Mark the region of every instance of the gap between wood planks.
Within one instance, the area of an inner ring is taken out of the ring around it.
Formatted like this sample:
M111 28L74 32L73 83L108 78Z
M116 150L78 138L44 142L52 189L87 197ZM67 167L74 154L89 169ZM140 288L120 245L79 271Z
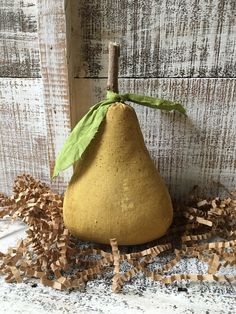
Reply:
M26 79L24 80L31 79L42 79L42 78L41 74L40 76L0 76L0 79Z
M172 76L166 77L149 77L151 76L143 77L121 77L121 76L117 78L120 79L160 79L225 79L223 80L231 79L235 79L236 81L236 77L187 77L189 76L183 77L176 77ZM38 76L36 77L32 76L28 77L14 76L0 76L0 79L27 79L38 79L42 78L42 76ZM107 77L73 77L72 79L94 79L107 79Z
M118 79L236 79L236 77L191 77L187 76L183 77L167 76L163 77L154 76L156 77L149 76L145 77L125 77L119 76ZM42 76L36 76L38 77L32 76L27 77L17 76L0 76L0 79L10 78L15 79L35 79L42 78ZM94 77L96 76L90 77L86 77L86 76L84 77L73 77L73 79L106 79L108 78L104 76L102 77Z
M200 77L187 76L183 77L171 76L167 76L163 77L155 76L151 77L153 76L139 77L140 76L134 77L129 77L123 76L125 77L119 76L118 79L236 79L236 77ZM108 78L104 76L100 77L102 76L97 77L99 76L88 77L84 76L85 77L73 77L73 79L106 79Z

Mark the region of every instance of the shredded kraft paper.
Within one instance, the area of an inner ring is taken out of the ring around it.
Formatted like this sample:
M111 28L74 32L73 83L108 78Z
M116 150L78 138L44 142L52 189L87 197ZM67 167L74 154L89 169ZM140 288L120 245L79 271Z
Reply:
M43 183L34 179L29 175L21 175L15 180L12 198L0 193L0 219L9 216L14 220L19 219L28 225L27 235L26 239L19 241L15 248L9 248L6 254L0 252L0 274L5 276L5 280L10 283L21 283L33 278L38 278L42 284L57 289L83 288L88 281L98 277L113 269L112 292L119 292L126 283L139 272L143 272L146 276L169 285L175 281L187 280L194 281L226 281L231 283L236 281L236 276L218 274L219 269L236 265L236 202L234 193L230 193L227 199L216 198L209 200L199 200L192 198L191 203L184 206L175 206L173 223L167 234L160 239L142 246L143 249L137 252L123 253L115 238L110 240L111 247L99 245L87 247L78 242L64 226L62 216L63 197L55 193ZM166 275L181 259L194 257L208 264L208 271L204 274L186 274L188 273ZM174 258L160 268L151 271L149 266L157 260L160 255L167 252L174 254ZM129 263L130 267L129 271L121 272L121 266L124 262Z

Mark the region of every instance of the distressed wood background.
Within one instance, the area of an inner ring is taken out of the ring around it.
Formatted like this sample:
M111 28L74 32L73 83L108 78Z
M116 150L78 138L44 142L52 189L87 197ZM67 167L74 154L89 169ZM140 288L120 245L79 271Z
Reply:
M168 185L173 197L184 198L194 186L199 185L199 194L224 194L223 184L230 190L236 188L236 91L235 87L236 67L236 0L126 0L122 1L96 0L68 1L67 12L67 24L69 68L71 80L70 84L73 124L87 112L89 106L104 96L106 85L108 50L108 42L112 40L121 43L120 72L120 92L132 92L163 97L179 101L187 108L188 118L181 117L179 114L163 113L149 109L135 106L147 146L158 168Z
M167 183L173 196L183 198L195 184L200 186L199 192L203 194L221 194L224 190L219 183L232 190L236 185L236 95L235 88L236 66L236 1L229 0L79 0L0 0L0 176L0 191L10 192L13 180L16 175L27 172L49 183L54 160L71 128L95 101L104 96L106 82L108 42L115 40L121 44L120 72L120 92L130 91L180 100L187 109L189 115L187 119L175 114L158 112L151 109L135 106L147 146L157 166ZM63 191L71 174L70 169L52 183L56 190Z
M70 113L66 58L66 41L64 5L63 1L45 0L0 0L0 188L1 192L11 193L13 181L16 176L26 172L31 174L35 177L50 183L50 174L55 158L70 130ZM70 173L67 172L51 183L58 191L64 191Z

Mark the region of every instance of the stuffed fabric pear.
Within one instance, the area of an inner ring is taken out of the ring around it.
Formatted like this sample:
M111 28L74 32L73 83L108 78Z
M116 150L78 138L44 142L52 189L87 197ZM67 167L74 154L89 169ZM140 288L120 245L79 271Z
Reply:
M96 105L90 110L90 123L88 117L83 120L72 133L67 146L57 160L55 171L55 175L67 166L65 155L73 155L75 159L79 159L72 177L65 194L63 209L64 223L72 234L83 240L108 244L111 238L116 238L119 244L126 245L141 244L158 238L164 235L172 222L173 214L171 199L167 189L151 158L145 145L136 114L132 107L124 103L113 100L120 99L127 99L153 107L170 110L176 109L184 113L184 109L180 105L157 99L129 94L120 98L118 94L110 93L110 99ZM83 134L88 135L92 131L90 142L84 139L85 145L81 148ZM80 132L82 138L78 135L78 128ZM77 142L81 143L75 148ZM91 117L94 113L93 120Z

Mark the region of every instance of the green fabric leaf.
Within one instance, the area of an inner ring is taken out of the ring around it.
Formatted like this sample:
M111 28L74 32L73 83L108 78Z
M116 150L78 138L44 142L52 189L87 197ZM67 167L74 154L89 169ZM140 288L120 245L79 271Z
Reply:
M108 90L107 95L110 99L111 96L114 100L114 101L118 101L122 102L129 101L145 106L156 109L164 110L169 111L175 110L186 116L186 111L184 107L179 103L159 98L129 93L121 95L110 91L109 92Z
M168 111L175 110L182 114L186 115L186 111L181 104L158 98L134 94L129 94L129 93L121 95L108 90L107 94L106 99L98 103L92 107L89 111L78 123L72 131L65 143L62 150L58 156L56 160L53 177L57 176L59 172L66 169L74 163L80 160L83 154L98 130L100 125L105 117L108 109L111 104L117 102L121 102L130 101L145 106L157 109L166 110Z
M169 111L175 110L186 116L186 111L184 107L179 103L159 98L134 94L124 94L125 98L130 101L141 105L156 109L164 110Z
M108 108L113 101L114 100L108 100L99 103L93 106L89 111L78 123L70 134L64 145L62 150L58 156L56 160L53 176L54 177L58 175L60 171L65 170L75 162L81 159L82 155L88 146L98 130L101 123L106 115Z

